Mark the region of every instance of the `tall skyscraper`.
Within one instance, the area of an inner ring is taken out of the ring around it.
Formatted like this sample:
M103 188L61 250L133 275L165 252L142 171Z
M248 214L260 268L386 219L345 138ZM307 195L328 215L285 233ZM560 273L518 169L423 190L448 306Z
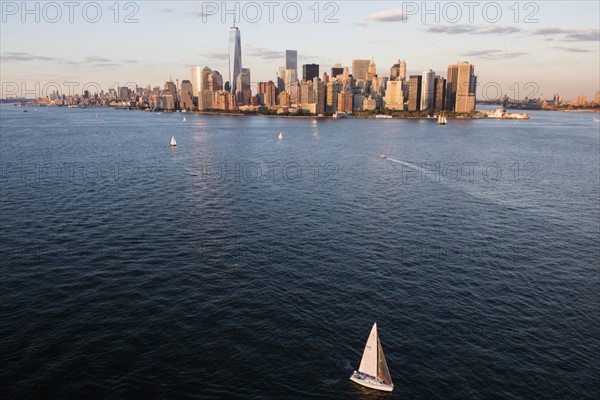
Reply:
M372 81L374 80L377 74L376 71L376 65L373 59L372 59L369 65L367 74L366 75L366 79Z
M241 38L240 32L238 28L234 26L229 29L229 80L232 92L236 93L236 85L238 76L241 72L242 68Z
M286 69L293 69L297 71L297 51L295 50L286 50Z
M201 70L203 70L199 67L194 67L190 69L191 77L191 82L193 89L193 97L197 97L200 90Z
M450 64L447 71L446 96L446 105L445 109L449 111L455 111L458 79L458 64Z
M334 67L331 68L331 78L335 78L339 75L343 75L344 71L344 68L340 65L342 64L335 64Z
M314 78L319 76L319 66L320 65L312 63L314 64L304 64L302 68L303 68L303 80L306 81L312 81Z
M366 79L370 64L371 64L371 60L353 60L352 63L352 74L354 78L358 80L359 79L365 80Z
M394 110L403 110L404 103L403 84L402 80L393 80L388 82L386 91L384 99L386 108Z
M182 110L192 111L193 107L193 87L192 83L188 80L182 80L180 91L181 107Z
M421 102L421 110L428 110L433 109L434 103L435 76L435 72L430 69L423 71L422 76Z
M475 108L475 103L476 77L474 74L474 66L466 61L464 61L457 64L448 66L448 87L450 82L450 73L452 69L452 79L452 89L455 90L455 102L454 111L464 113L473 112Z
M411 75L409 81L409 98L408 111L420 111L421 100L421 96L422 76L420 75Z
M391 67L390 72L390 81L392 81L397 79L401 79L406 80L406 62L402 60L397 60L397 62Z
M434 82L435 89L434 90L434 111L441 111L445 109L446 85L446 79L436 75Z

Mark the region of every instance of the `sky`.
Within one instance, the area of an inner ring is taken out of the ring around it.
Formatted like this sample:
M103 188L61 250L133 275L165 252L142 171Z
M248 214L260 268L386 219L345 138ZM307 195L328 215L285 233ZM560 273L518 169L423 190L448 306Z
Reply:
M190 79L190 67L205 66L220 71L227 81L228 30L235 18L241 33L243 67L250 68L252 82L275 80L279 66L285 65L285 49L298 50L298 65L315 62L321 66L321 74L337 63L350 67L353 59L374 59L379 76L389 76L390 67L399 59L406 60L408 74L419 74L428 67L445 77L448 64L464 60L474 64L478 82L477 99L495 98L500 94L515 98L534 97L551 98L558 91L567 101L582 94L591 99L600 88L600 1L496 1L417 2L405 1L258 1L253 2L141 1L114 1L40 2L1 1L0 48L0 97L46 92L58 85L63 93L80 92L85 85L95 92L95 82L104 90L133 82L141 86L163 86L168 79Z

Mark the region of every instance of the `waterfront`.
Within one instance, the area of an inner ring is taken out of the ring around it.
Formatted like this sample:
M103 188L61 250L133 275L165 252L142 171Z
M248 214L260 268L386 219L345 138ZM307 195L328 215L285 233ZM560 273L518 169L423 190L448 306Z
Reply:
M392 398L594 398L597 394L600 318L598 260L599 217L599 128L589 114L532 112L531 121L456 120L441 128L432 120L322 120L198 115L166 114L89 109L43 108L23 114L19 108L1 106L0 134L2 171L0 207L1 277L0 380L8 396L29 398L89 396L108 398L365 398L382 397L353 386L348 379L358 364L371 323L377 321L395 389ZM177 138L177 150L167 147L172 134Z

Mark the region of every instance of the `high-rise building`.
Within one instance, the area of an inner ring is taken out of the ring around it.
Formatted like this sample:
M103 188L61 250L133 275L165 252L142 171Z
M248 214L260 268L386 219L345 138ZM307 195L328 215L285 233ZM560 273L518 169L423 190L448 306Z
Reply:
M338 96L340 89L341 85L340 81L330 81L327 85L326 101L325 110L328 113L336 113L338 106Z
M434 111L441 111L445 109L446 84L446 79L436 75L434 82Z
M324 113L325 109L325 87L324 82L316 78L313 81L313 96L314 110L310 110L315 114L320 114Z
M367 74L369 71L369 67L371 63L371 60L353 60L352 63L352 74L354 78L358 80L359 79L366 80L367 76Z
M294 69L286 69L285 72L285 90L289 93L287 94L291 94L290 88L295 85L296 85L298 80L297 77L297 71Z
M191 81L193 89L193 95L194 97L198 96L198 92L200 91L201 69L200 67L194 67L190 69L191 77Z
M174 109L178 108L178 104L177 91L177 87L173 81L171 80L170 80L165 83L164 89L169 91L170 95L171 93L173 105L168 109Z
M421 100L421 96L422 76L420 75L411 75L409 81L409 94L408 111L420 111Z
M339 75L343 75L344 71L344 68L340 65L342 64L335 64L334 67L331 68L331 78L335 78Z
M446 104L445 109L449 111L454 111L456 106L456 101L458 78L458 64L450 64L447 71L446 96Z
M209 82L209 88L214 92L225 89L224 88L223 82L223 78L222 76L217 70L213 70Z
M236 84L238 76L241 73L242 67L241 36L238 28L234 26L229 29L229 80L231 88L231 92L235 93L237 88Z
M181 102L180 106L182 110L191 111L193 108L193 88L192 83L188 80L183 80L181 84L180 92L180 96Z
M242 68L237 80L236 84L237 92L236 90L237 97L237 101L239 105L250 105L252 96L251 87L250 69L246 68Z
M421 110L432 110L434 105L435 76L435 72L430 69L426 69L428 70L423 71L422 76L421 101Z
M369 65L365 80L373 81L377 75L376 69L376 65L373 59L372 59Z
M303 80L306 81L312 81L314 78L319 76L319 66L320 65L312 63L314 64L304 64L302 68L303 70Z
M264 104L270 109L275 108L276 104L276 90L274 82L270 81L268 81L264 92Z
M277 88L279 92L283 91L285 90L285 86L286 70L285 66L280 66L278 71L277 82Z
M394 110L403 110L404 105L403 82L402 80L394 80L388 82L386 91L384 99L386 108Z
M466 61L465 62L461 62L456 65L457 69L456 88L455 106L454 111L464 113L473 112L475 109L476 93L475 95L477 79L474 73L474 66Z
M600 104L600 91L597 91L595 94L594 101L596 104Z
M406 61L400 60L400 59L391 67L390 72L390 81L398 79L406 80Z
M286 50L286 69L293 69L297 71L297 50Z

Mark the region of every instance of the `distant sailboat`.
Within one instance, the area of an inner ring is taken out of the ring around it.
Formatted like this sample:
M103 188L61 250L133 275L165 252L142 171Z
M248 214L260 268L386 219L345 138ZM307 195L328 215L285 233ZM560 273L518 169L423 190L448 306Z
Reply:
M447 121L447 118L445 116L441 115L438 116L437 124L440 125L446 125Z
M176 147L177 145L176 141L174 137L173 135L170 143L170 147Z
M99 116L97 112L96 115L96 120L99 120Z
M378 336L377 328L377 324L374 323L365 347L358 371L355 370L350 378L351 381L369 388L384 391L391 392L394 387L391 378Z
M278 139L281 140L283 139L283 136L281 132L280 132L278 136Z
M183 120L183 122L187 121L184 115Z

